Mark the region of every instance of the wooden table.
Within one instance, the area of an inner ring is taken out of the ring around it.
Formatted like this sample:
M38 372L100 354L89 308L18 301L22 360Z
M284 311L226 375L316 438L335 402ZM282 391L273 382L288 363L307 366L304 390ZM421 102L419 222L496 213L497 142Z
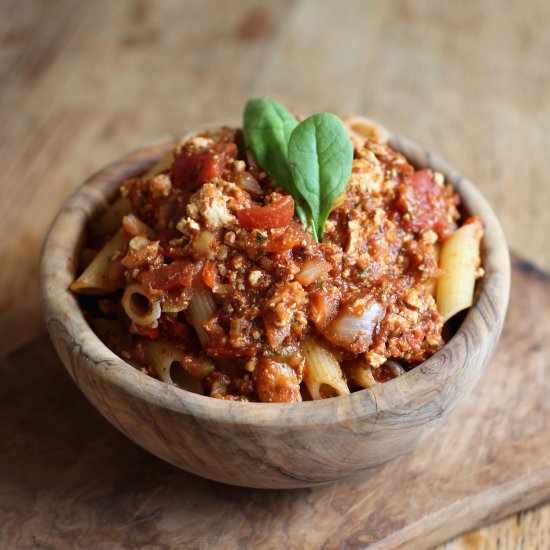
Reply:
M550 270L550 190L546 175L550 136L550 3L540 0L521 2L377 1L350 0L346 2L305 0L268 2L207 0L117 1L78 2L70 0L28 1L7 0L0 4L0 186L0 260L0 349L3 355L43 332L35 273L39 248L47 227L61 202L87 175L121 153L168 132L176 132L188 126L239 116L248 96L270 95L303 112L324 110L363 113L439 152L479 185L499 214L511 246L544 269ZM444 548L547 548L550 540L550 505L512 517L448 543Z

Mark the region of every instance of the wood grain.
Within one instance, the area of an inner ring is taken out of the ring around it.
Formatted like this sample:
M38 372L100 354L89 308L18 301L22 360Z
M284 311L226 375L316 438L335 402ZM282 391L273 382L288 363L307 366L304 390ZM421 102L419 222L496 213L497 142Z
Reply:
M532 264L516 258L510 308L501 343L491 364L478 385L437 434L422 443L414 452L365 474L327 486L286 491L253 490L221 485L180 471L142 451L105 422L69 380L47 339L43 338L0 362L3 384L0 389L0 511L0 544L5 547L32 548L37 546L61 548L142 547L169 548L365 548L427 548L461 532L550 498L550 413L548 363L550 352L550 276L537 270ZM543 524L520 537L512 533L508 540L509 547L547 548L548 528ZM479 534L463 539L466 548L492 548ZM535 315L525 317L526 305Z
M267 93L306 111L313 108L366 113L444 155L479 185L496 209L511 245L541 266L549 269L550 192L547 182L547 152L550 147L550 71L548 66L550 5L543 0L498 3L494 0L456 3L403 0L388 2L349 0L344 11L339 2L303 0L262 3L244 0L228 9L223 1L134 0L81 2L71 0L29 1L6 0L0 4L0 162L0 227L3 237L0 243L0 348L5 354L42 331L35 274L39 247L46 229L61 202L86 175L116 155L160 134L208 119L233 117L250 94ZM532 532L539 532L542 549L548 545L549 506L531 516L518 516L476 535L476 539L454 543L448 547L515 548L523 536L535 546Z

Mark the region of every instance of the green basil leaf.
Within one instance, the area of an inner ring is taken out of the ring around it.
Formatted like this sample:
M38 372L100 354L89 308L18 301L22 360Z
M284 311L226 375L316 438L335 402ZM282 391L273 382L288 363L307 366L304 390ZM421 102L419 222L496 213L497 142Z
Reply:
M298 125L291 134L288 146L288 158L296 190L304 199L308 207L311 219L314 238L319 242L322 238L326 221L336 199L344 190L350 178L353 156L353 147L347 132L342 122L336 115L328 113L320 113L309 117Z

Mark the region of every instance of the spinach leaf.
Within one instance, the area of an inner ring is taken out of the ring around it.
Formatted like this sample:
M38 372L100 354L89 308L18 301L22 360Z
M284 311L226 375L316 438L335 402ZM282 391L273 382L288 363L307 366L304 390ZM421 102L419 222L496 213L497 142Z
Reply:
M294 199L296 212L302 224L306 226L306 217L302 198L295 188L288 161L288 143L291 133L298 124L296 118L281 104L269 98L250 99L246 105L244 115L244 126L243 131L246 146L252 149L260 166L266 170L277 184L284 188Z
M342 122L336 115L328 113L319 113L311 116L299 124L292 132L288 145L288 158L296 191L303 197L308 208L314 237L319 243L322 238L326 221L336 199L344 190L350 177L353 157L353 148L347 132Z
M246 145L253 151L260 166L266 170L278 184L291 194L293 190L292 176L289 169L287 152L288 148L288 141L292 132L298 123L295 117L283 106L277 102L268 98L252 99L247 102L244 115L244 137Z

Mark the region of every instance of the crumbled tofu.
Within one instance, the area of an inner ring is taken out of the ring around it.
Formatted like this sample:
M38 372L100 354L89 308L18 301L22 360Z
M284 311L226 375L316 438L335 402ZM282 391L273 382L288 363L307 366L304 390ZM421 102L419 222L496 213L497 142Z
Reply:
M221 192L215 184L210 183L206 183L193 195L187 208L187 215L199 222L199 215L204 222L207 228L212 229L220 228L234 224L236 220L235 216L229 212L227 205L228 198Z
M432 230L429 230L422 234L422 238L423 242L425 242L429 244L434 244L437 242L438 238L437 234Z
M444 177L442 173L438 172L434 172L434 181L439 185L442 187L444 186Z
M380 193L382 184L384 180L384 172L380 162L372 151L365 151L366 158L354 159L352 167L352 173L349 184L357 186L362 194L373 193Z
M373 221L376 227L381 227L387 216L384 210L380 208L376 208L374 216Z
M365 355L366 360L368 365L373 368L377 368L381 366L387 359L385 354L379 353L374 350L369 350Z
M234 244L236 240L236 236L234 232L230 231L229 231L225 234L224 239L224 243L228 245L232 245Z
M325 232L327 233L331 233L335 231L336 229L336 224L334 220L328 219L327 220L325 224Z
M201 229L200 225L194 220L190 217L186 218L181 218L176 227L179 231L185 235L193 235L198 233Z
M257 362L257 358L255 357L250 358L245 364L244 369L248 371L249 372L254 372Z
M358 220L350 220L348 223L348 239L347 246L345 250L348 254L354 254L359 247L362 242L363 238L362 239L363 228Z
M167 174L161 174L156 176L152 179L150 183L150 187L155 197L166 197L169 195L172 188L172 184L170 178Z
M407 293L404 300L408 305L412 307L417 309L421 309L423 305L423 303L421 299L417 290L413 288L411 288Z
M201 136L198 136L191 139L190 143L198 149L203 149L208 147L214 143L212 139Z
M242 160L235 160L233 164L234 164L234 167L237 172L244 172L246 168L246 163Z
M199 220L200 219L199 208L199 204L195 202L192 202L187 205L186 210L189 217L195 220Z
M149 239L146 238L142 236L134 236L129 242L129 249L133 251L138 251L140 250L150 243Z
M248 279L251 286L258 286L259 283L262 277L262 272L258 270L254 270L249 273L249 275Z

